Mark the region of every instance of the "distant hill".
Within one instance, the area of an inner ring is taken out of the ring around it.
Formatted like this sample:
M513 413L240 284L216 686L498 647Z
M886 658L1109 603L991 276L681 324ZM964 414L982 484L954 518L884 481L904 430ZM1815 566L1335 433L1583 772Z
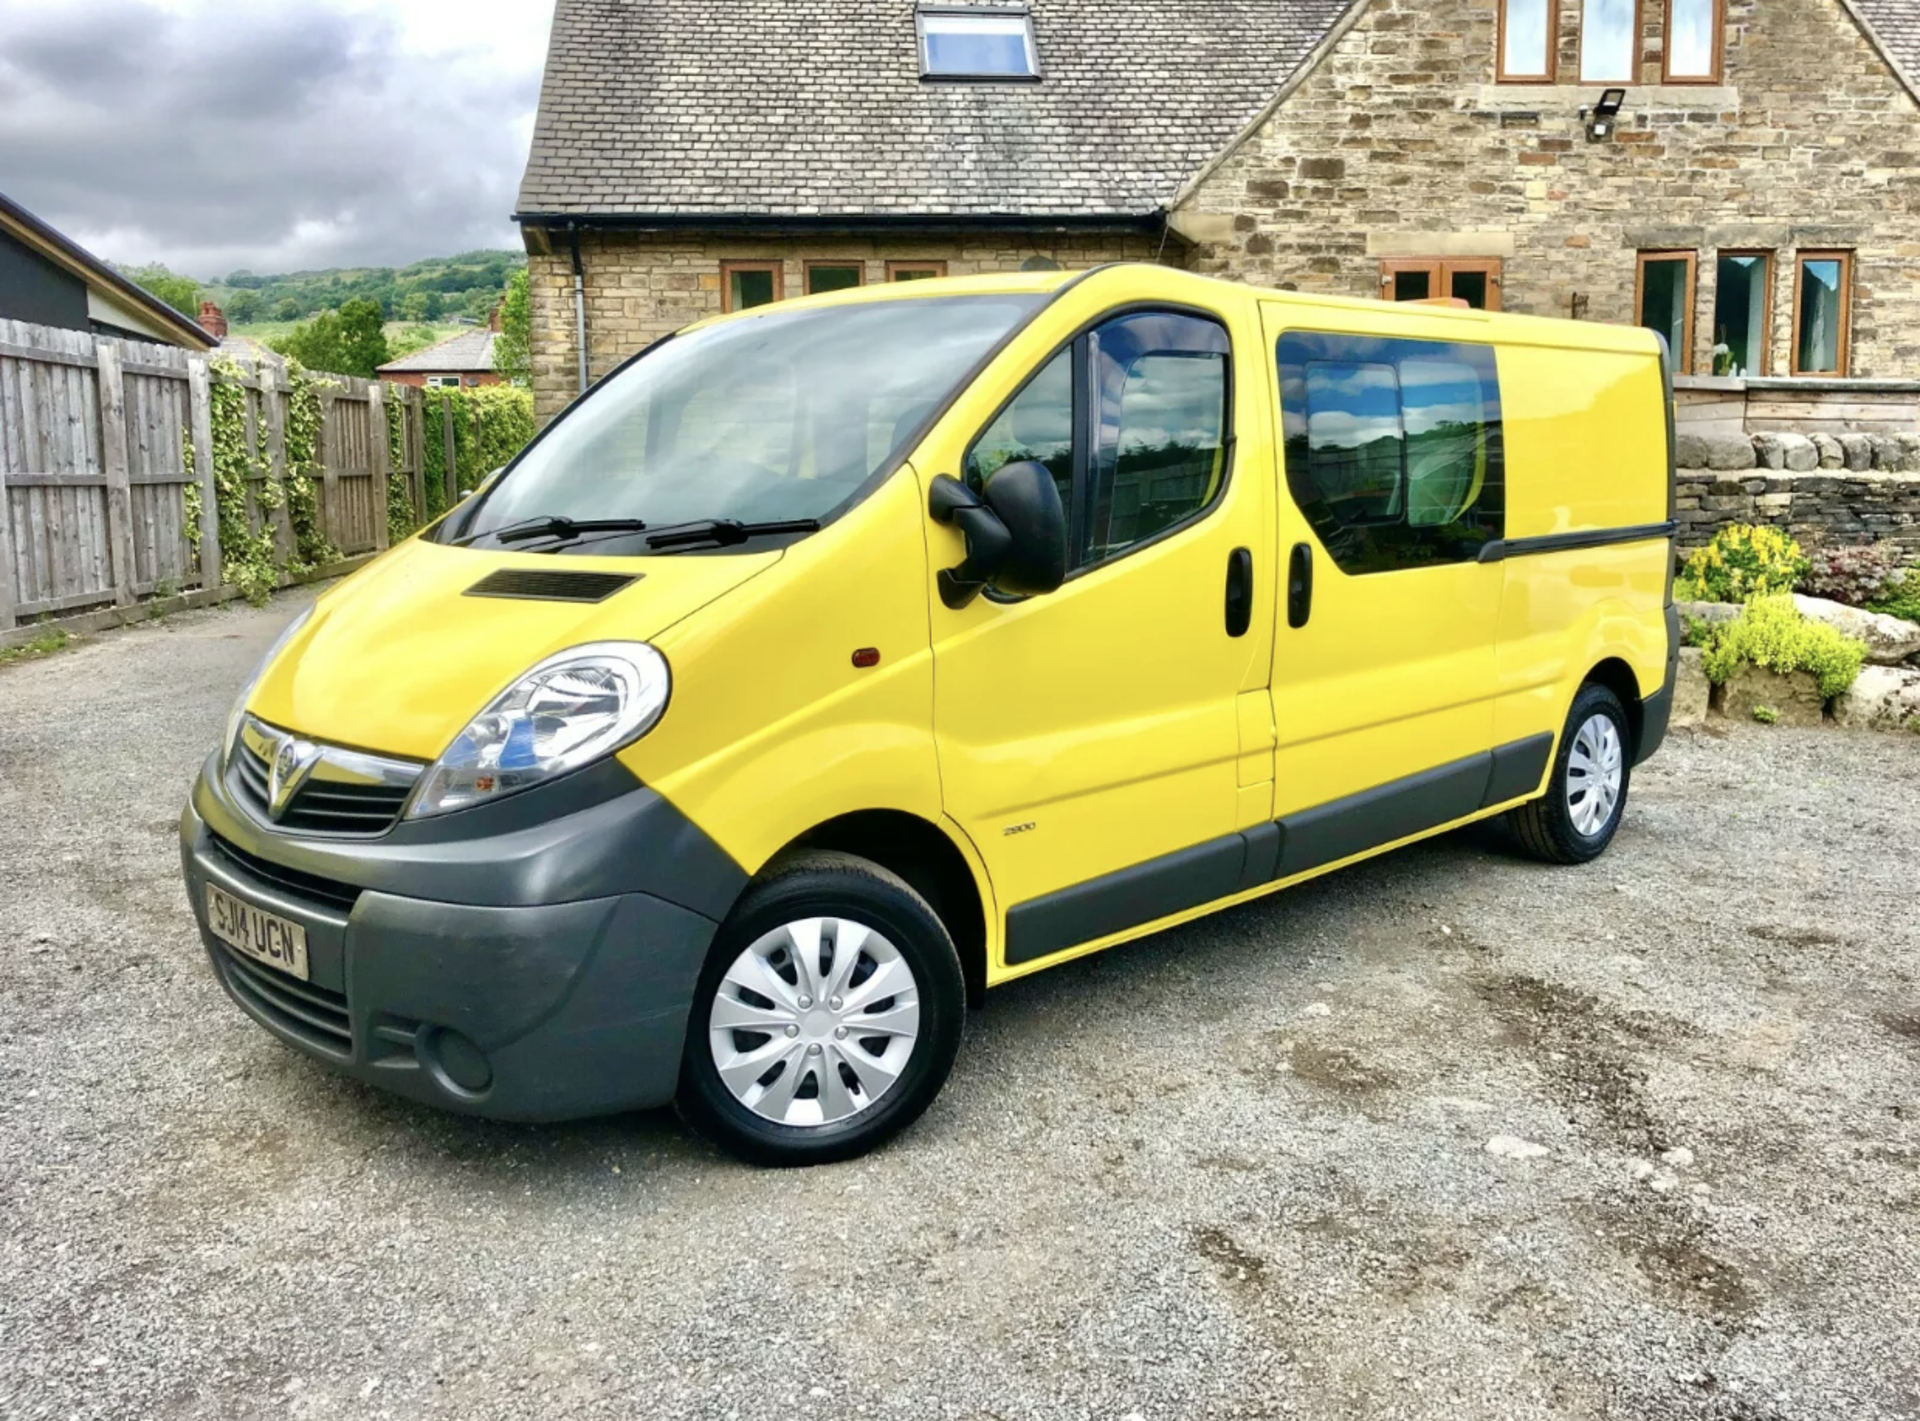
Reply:
M220 281L204 284L203 297L218 303L234 325L296 322L354 299L371 299L381 304L390 320L435 324L464 317L482 321L502 295L510 273L525 263L523 251L473 251L449 257L430 259L399 268L345 268L267 276L238 270Z

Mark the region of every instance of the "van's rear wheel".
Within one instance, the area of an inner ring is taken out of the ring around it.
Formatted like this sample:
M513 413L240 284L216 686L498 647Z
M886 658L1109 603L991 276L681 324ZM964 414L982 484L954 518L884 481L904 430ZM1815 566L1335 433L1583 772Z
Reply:
M903 879L868 861L842 853L811 852L786 859L748 889L715 939L694 1000L677 1102L686 1117L730 1152L762 1165L829 1163L862 1154L912 1123L939 1093L957 1053L966 1004L958 953L937 914Z
M1545 796L1511 812L1509 822L1519 843L1533 856L1547 862L1568 865L1587 863L1603 853L1616 833L1625 808L1630 779L1632 742L1627 715L1617 696L1603 685L1587 684L1576 697L1560 742Z

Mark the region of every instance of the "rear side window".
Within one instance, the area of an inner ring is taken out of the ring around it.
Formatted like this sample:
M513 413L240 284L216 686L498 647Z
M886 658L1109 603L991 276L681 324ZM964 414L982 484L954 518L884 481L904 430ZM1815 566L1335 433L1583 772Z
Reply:
M1481 546L1504 535L1504 466L1499 387L1492 348L1455 343L1294 332L1282 336L1278 349L1288 482L1291 493L1336 564L1349 574L1370 574L1477 558Z

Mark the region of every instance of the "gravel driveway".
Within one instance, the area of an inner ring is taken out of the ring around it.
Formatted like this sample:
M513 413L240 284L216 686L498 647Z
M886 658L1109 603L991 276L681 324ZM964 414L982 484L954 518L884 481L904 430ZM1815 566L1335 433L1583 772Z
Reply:
M204 961L178 881L175 817L239 681L300 601L184 615L0 673L0 1417L221 1416L1194 1418L1201 1417L1714 1417L1750 1421L1920 1416L1920 737L1751 729L1679 734L1635 782L1624 832L1598 865L1569 871L1519 861L1495 829L1475 829L1001 990L973 1020L956 1076L922 1124L875 1158L804 1173L760 1173L722 1159L662 1113L559 1128L507 1127L443 1116L338 1080L279 1046L226 1002Z

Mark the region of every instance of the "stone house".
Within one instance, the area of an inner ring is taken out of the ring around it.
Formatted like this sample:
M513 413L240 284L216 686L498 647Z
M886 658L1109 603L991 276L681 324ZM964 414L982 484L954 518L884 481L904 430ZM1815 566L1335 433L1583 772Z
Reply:
M543 418L626 355L695 318L833 286L1056 263L1150 260L1291 289L1396 299L1447 298L1514 311L1651 325L1669 335L1682 375L1820 383L1828 393L1920 377L1920 0L1192 0L1037 0L983 4L822 0L798 23L774 0L734 0L719 10L687 0L560 0L518 218L531 259L536 403Z

